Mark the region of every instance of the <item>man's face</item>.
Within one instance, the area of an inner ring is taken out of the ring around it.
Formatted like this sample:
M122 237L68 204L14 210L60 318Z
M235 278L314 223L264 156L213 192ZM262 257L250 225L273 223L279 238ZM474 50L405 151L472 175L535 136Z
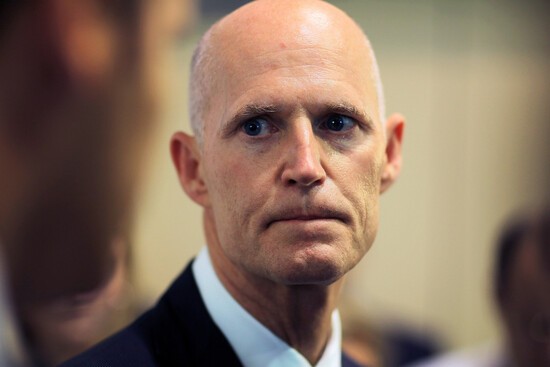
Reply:
M220 50L223 59L220 63L221 75L217 75L210 101L211 108L206 115L201 169L208 192L205 219L214 225L219 245L210 243L211 254L221 250L229 265L249 274L284 284L327 284L336 280L357 264L372 244L377 230L381 174L386 163L384 131L378 117L377 96L369 73L368 50L363 42L354 47L335 36L309 33L297 40L290 37L288 42L257 42L252 36L236 40Z

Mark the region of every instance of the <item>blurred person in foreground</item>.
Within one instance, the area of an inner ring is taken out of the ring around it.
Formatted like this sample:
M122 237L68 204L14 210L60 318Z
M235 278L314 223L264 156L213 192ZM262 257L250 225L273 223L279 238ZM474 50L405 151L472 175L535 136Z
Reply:
M373 243L378 225L379 197L397 178L401 165L401 145L404 123L402 115L394 114L385 120L381 83L373 51L365 35L352 19L340 10L322 1L259 0L247 4L216 23L202 38L193 58L190 90L193 137L179 131L172 138L171 151L181 185L188 196L202 207L207 245L153 308L125 330L65 365L75 366L357 366L341 350L341 327L337 306L344 277L363 257Z
M0 6L0 213L1 285L4 290L0 300L0 365L54 365L89 346L104 334L107 305L116 300L125 269L126 241L131 209L142 159L163 90L164 77L159 73L174 39L187 19L188 1L166 0L33 0L27 1L1 1Z
M494 269L494 299L500 316L503 339L502 344L468 351L456 352L438 358L414 365L418 367L540 367L550 366L550 205L543 209L514 219L505 227L497 244Z

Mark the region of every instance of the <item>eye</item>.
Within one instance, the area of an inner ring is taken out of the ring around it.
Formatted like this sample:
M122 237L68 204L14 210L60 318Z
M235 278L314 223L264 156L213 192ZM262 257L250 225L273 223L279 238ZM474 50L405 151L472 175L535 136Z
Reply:
M340 132L349 130L353 128L356 124L355 120L349 117L342 115L336 114L332 114L321 124L321 128L335 132Z
M244 133L250 136L260 136L265 135L271 132L271 128L270 124L267 120L260 118L255 118L245 122L242 126Z

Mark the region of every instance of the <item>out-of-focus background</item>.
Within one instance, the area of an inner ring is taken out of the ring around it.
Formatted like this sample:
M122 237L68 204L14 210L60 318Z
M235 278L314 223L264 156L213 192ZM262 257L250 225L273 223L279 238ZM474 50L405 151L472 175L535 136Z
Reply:
M342 0L331 2L350 14L366 31L375 49L384 82L388 112L402 112L407 118L404 145L404 169L396 185L382 197L381 225L375 245L359 266L351 273L344 296L363 316L375 322L403 322L440 337L446 347L453 348L475 345L497 337L497 320L491 299L491 269L494 243L504 219L518 208L534 206L550 198L550 36L548 24L550 3L546 1L478 0L392 0ZM171 134L179 128L189 132L187 110L187 82L191 52L199 36L218 18L247 1L203 0L195 34L183 40L178 52L178 74L174 77L162 124L155 137L132 239L134 293L147 304L152 303L204 244L200 208L189 200L180 188L170 160L168 147Z

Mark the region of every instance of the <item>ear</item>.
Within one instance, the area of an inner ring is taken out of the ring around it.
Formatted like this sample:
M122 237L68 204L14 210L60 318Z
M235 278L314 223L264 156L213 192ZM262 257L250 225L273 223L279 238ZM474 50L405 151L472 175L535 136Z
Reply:
M172 137L170 146L172 159L176 169L180 183L183 189L192 200L198 204L204 207L209 205L208 191L203 178L201 166L202 162L200 153L196 141L193 137L182 132L176 132Z
M381 181L380 192L383 193L388 189L397 178L400 172L402 163L402 157L401 152L403 133L405 122L405 120L403 116L399 114L392 114L388 119L386 123L386 149L385 153L386 159L385 165L381 177Z

